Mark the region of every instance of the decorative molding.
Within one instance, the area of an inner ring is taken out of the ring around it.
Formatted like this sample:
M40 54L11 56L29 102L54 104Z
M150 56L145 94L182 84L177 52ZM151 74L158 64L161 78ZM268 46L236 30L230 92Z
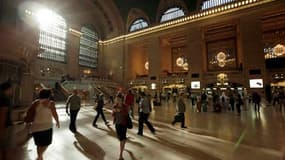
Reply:
M268 3L276 1L277 0L243 0L241 1L235 2L221 6L218 7L205 10L199 12L193 13L188 16L183 17L175 20L160 24L156 26L151 27L134 32L124 35L119 36L108 40L103 41L102 40L100 44L106 45L118 42L123 40L127 40L142 36L147 35L161 31L170 29L188 24L203 20L230 13L245 9L251 8L257 6Z

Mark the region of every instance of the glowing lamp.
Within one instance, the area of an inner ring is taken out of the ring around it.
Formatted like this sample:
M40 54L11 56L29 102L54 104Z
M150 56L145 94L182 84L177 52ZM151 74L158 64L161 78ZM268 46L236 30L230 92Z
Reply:
M180 58L177 58L176 62L177 66L182 67L184 63L184 62L183 58L179 57Z

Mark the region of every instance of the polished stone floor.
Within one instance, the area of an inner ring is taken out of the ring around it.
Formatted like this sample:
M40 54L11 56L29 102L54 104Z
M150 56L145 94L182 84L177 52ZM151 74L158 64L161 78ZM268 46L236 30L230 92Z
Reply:
M219 113L208 112L206 113L197 113L194 107L187 103L186 123L187 129L180 129L179 124L175 126L169 125L175 113L175 106L170 102L154 108L154 112L152 112L151 119L157 131L157 135L152 135L149 130L145 127L144 137L137 136L137 120L134 121L134 128L128 131L128 136L129 140L126 145L126 149L124 155L126 160L224 160L279 160L282 156L282 147L285 143L285 110L282 114L271 106L263 106L259 114L255 114L252 110L252 106L247 107L240 116L232 112L226 111ZM91 124L96 113L92 106L84 106L79 113L78 124L79 135L73 135L68 129L68 117L65 113L64 105L57 104L57 109L60 117L61 125L61 129L54 129L53 143L48 149L45 155L45 159L50 160L85 160L89 159L96 160L113 160L118 159L119 147L119 142L116 137L114 126L106 127L100 118L99 121L99 128L92 127ZM24 160L34 160L36 156L35 146L31 138L23 146L18 149L11 159ZM111 121L110 109L106 109L106 117Z

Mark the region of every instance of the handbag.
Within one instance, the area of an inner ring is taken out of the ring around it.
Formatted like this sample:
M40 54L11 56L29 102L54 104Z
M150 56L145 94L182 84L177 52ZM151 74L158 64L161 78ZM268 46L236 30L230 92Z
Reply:
M133 127L133 123L131 118L128 114L127 121L127 127L128 129L132 129Z
M182 122L182 114L179 113L174 116L176 117L174 117L176 122Z

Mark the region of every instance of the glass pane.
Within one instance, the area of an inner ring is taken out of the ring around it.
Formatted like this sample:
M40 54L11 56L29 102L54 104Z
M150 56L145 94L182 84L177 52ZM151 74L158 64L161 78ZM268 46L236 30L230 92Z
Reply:
M92 68L96 68L98 63L98 40L99 42L98 34L94 31L91 29L86 27L82 27L81 31L82 33L82 35L80 39L80 47L79 60L79 64L82 66L90 67Z
M179 8L175 7L176 8L171 8L169 9L165 12L164 13L161 18L161 22L163 22L178 18L184 16L185 14L183 10Z
M205 0L202 5L201 8L203 10L204 10L215 7L228 3L236 1L237 0Z
M64 62L66 61L66 40L67 26L65 21L62 17L51 11L47 10L42 10L44 11L39 11L38 15L40 26L40 34L39 41L40 47L45 51L37 56L40 58L55 61ZM49 23L47 19L46 21L46 14L48 14L48 18L50 22Z
M148 27L148 23L144 20L142 19L138 19L134 21L130 27L130 30L128 31L132 32L135 31Z

